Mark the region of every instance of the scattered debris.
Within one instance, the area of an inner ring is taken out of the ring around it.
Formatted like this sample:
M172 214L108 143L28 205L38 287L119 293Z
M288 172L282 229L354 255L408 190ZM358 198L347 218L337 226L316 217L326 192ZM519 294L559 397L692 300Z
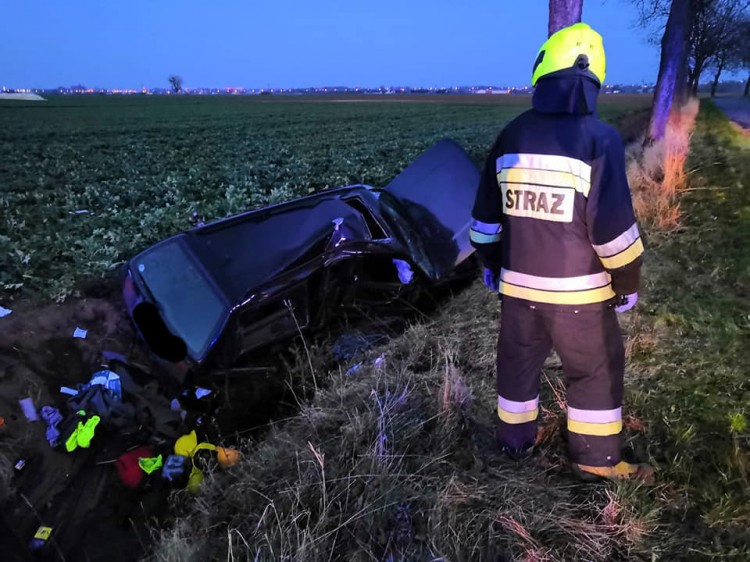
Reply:
M50 527L40 526L36 532L31 542L30 547L33 550L37 550L43 547L52 534L53 529Z
M344 374L347 377L355 373L362 367L363 363L361 361L351 366Z
M221 447L217 447L217 458L219 463L222 468L228 468L237 464L240 460L241 456L239 452L235 449Z
M51 447L57 447L59 443L60 433L58 426L63 420L63 416L58 409L50 406L43 406L41 412L42 418L47 422L48 426L46 430L46 437Z
M87 337L88 330L83 329L78 327L77 326L73 334L74 339L75 338L84 339Z
M24 415L28 421L33 422L39 421L38 413L31 398L27 397L19 400L19 404L22 410Z
M86 380L73 372L67 386L55 385L61 393L53 403L44 391L16 401L28 421L40 421L38 452L29 449L13 459L15 489L19 492L10 497L4 511L0 534L4 532L6 522L13 521L15 538L38 556L46 556L46 550L68 551L76 535L80 532L79 523L66 520L65 509L80 502L100 502L88 496L88 492L100 499L106 486L102 484L114 478L122 482L115 494L157 494L166 498L167 488L181 488L197 494L207 472L236 465L241 458L238 450L216 446L208 441L202 431L200 417L193 416L210 410L218 390L190 385L177 391L178 398L170 401L147 369L130 363L121 354L106 352L107 361ZM188 429L183 424L187 420L197 429L178 439ZM91 477L91 489L83 493L83 479ZM5 418L0 417L0 433L11 418L7 413ZM76 337L86 336L86 330L76 327ZM16 409L11 419L22 418ZM172 448L184 455L172 455ZM67 346L78 347L69 339ZM44 405L37 407L34 403L41 400ZM50 447L40 439L43 434Z
M192 468L187 480L187 490L193 494L197 494L204 479L204 471L212 469L217 463L223 467L229 467L239 462L240 454L238 450L222 448L206 442L199 443L195 429L188 434L181 436L176 442L174 448L175 456L180 456L192 460ZM175 467L184 466L185 461L177 459L172 461ZM173 467L165 468L171 475ZM172 457L169 457L167 467Z
M150 447L143 446L124 453L118 459L115 466L119 477L125 486L135 489L139 487L145 476L145 473L139 465L139 459L152 457L153 452Z
M351 366L345 373L345 376L349 376L357 371L363 366L364 362L361 361ZM374 359L371 363L373 367L377 368L381 368L385 363L385 359L384 355L380 355L380 356Z
M69 210L69 214L73 215L90 214L94 214L90 211L85 209L80 209L82 210L70 211Z
M331 351L336 361L347 361L353 358L358 352L363 351L379 342L387 339L387 336L381 333L371 333L367 334L359 333L347 333L338 337L331 347Z
M10 315L13 311L4 307L0 306L0 318Z
M393 259L392 262L396 267L399 280L402 284L407 285L412 281L414 273L409 263L403 260L399 259Z
M88 384L83 386L80 391L88 390L91 386L96 385L102 386L111 392L118 400L122 401L122 391L120 377L114 372L110 370L102 370L93 374Z
M201 227L205 225L205 216L199 214L198 212L194 211L191 215L189 220L192 225L196 227Z
M89 448L95 434L96 428L102 419L98 415L89 416L85 411L81 410L75 414L79 418L72 432L65 442L65 448L67 452L72 452L79 447L84 448Z
M187 456L173 454L168 456L165 464L162 469L162 478L168 482L173 488L184 488L188 482L188 474L187 467L189 460Z
M200 400L201 399L206 396L210 395L212 392L211 390L199 387L196 387L195 392L195 397Z
M138 463L139 467L147 474L151 474L163 466L163 460L161 454L156 457L138 457Z
M181 404L177 398L176 398L171 401L170 406L171 411L179 413L180 417L183 421L187 418L187 411L183 409Z

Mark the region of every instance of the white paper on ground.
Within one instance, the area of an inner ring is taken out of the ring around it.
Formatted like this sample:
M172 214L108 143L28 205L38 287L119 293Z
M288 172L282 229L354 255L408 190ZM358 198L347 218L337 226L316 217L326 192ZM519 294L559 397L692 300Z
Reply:
M4 308L5 307L0 306L0 318L10 315L12 312L12 310Z
M87 330L77 327L73 333L73 337L76 338L85 339L87 336Z

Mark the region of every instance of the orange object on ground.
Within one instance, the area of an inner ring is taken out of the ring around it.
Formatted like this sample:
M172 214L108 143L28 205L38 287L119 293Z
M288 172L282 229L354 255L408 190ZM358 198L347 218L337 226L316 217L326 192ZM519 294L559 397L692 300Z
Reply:
M217 447L217 455L218 461L221 467L226 468L236 465L240 460L241 456L239 452L235 449L225 448L221 447Z

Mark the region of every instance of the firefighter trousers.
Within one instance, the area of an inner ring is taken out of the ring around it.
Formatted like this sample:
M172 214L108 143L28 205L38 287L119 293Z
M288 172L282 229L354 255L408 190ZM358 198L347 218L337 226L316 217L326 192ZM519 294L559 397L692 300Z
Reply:
M620 327L613 307L575 311L543 310L535 307L526 301L505 297L502 305L497 357L498 425L497 434L500 445L510 452L519 453L532 445L536 439L541 369L552 348L556 350L562 362L567 391L567 437L568 455L572 462L593 466L612 466L620 462L622 421L621 416L624 369L624 348Z

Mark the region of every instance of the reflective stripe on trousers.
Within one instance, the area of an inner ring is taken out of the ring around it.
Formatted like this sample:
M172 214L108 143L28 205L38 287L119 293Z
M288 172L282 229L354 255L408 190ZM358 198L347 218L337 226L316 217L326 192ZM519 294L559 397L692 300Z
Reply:
M516 424L528 422L536 420L538 416L538 409L539 399L538 395L535 399L521 402L509 400L498 395L498 403L497 410L499 419L510 424Z

